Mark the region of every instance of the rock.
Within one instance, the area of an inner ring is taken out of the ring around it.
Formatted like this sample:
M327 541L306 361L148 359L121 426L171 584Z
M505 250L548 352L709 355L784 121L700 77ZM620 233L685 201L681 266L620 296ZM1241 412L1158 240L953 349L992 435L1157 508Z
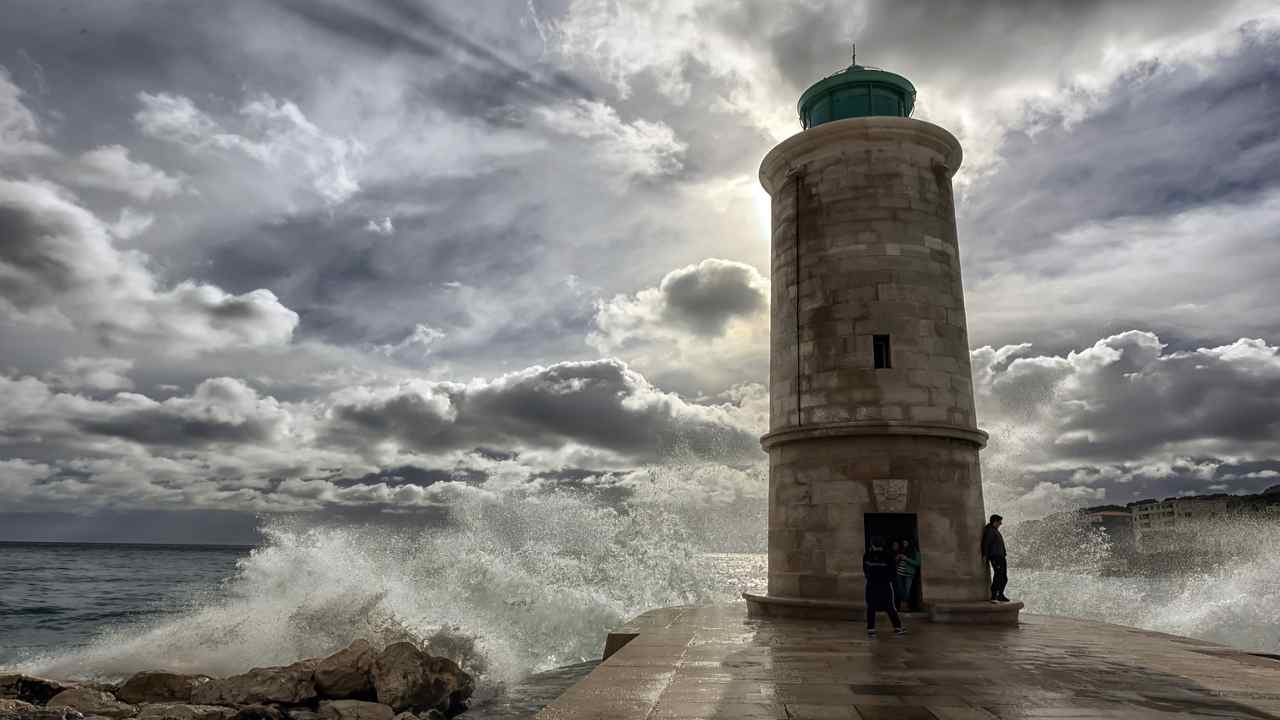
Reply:
M130 718L137 714L137 707L131 704L121 702L108 693L90 688L72 688L64 691L50 699L46 705L47 708L71 707L86 715L96 715L111 718Z
M393 720L396 714L391 708L384 704L354 700L322 701L319 706L319 713L322 720Z
M54 696L73 686L42 678L21 674L2 674L0 678L0 698L6 698L17 699L35 705L44 705Z
M289 720L318 720L320 715L316 712L307 708L295 708L287 711L287 716Z
M90 681L77 684L77 687L88 688L105 692L114 695L119 688L121 684L101 681Z
M37 707L21 701L13 701L22 703L22 705L15 705L11 711L0 705L0 720L85 720L85 716L74 708L66 707L51 708Z
M209 705L194 705L179 703L158 703L141 706L135 720L227 720L237 712L232 708Z
M271 706L258 704L260 705L250 705L239 709L234 715L232 720L284 720L287 718L280 709Z
M135 704L150 703L184 704L190 702L193 689L210 681L210 677L202 675L191 675L154 671L144 671L131 676L115 693L116 697L122 701Z
M35 706L24 701L10 698L0 698L0 713L12 713L24 711L35 711Z
M280 667L254 668L243 674L221 679L214 679L193 688L191 692L191 702L196 704L241 706L271 703L290 705L303 704L317 697L313 676L314 661L304 661L292 665Z
M412 713L407 712L403 712L398 714L394 718L394 720L419 720L417 716Z
M474 689L474 680L449 659L429 656L410 642L400 642L388 646L374 661L373 678L378 701L397 711L437 709L448 714L456 714L462 711Z
M320 697L335 699L373 699L375 695L371 673L376 654L371 645L365 640L359 639L343 650L318 661L315 667L315 684Z

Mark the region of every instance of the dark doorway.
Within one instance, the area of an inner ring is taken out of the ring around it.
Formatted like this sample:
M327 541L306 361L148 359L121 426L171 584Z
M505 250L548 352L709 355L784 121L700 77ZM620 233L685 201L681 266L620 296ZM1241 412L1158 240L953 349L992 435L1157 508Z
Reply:
M871 537L878 536L883 538L887 549L896 541L907 539L918 552L920 548L918 537L917 516L913 513L866 513L864 517L864 537L865 547L870 547ZM916 574L911 593L904 605L913 610L921 609L923 579L925 560L921 555L922 564Z

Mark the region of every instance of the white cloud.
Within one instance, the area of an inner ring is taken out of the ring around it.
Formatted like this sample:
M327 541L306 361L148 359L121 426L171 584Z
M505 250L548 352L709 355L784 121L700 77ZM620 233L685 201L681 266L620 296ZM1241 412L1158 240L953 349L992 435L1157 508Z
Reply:
M1223 333L1265 335L1277 329L1275 315L1258 310L1280 306L1280 286L1274 280L1280 273L1280 245L1275 242L1275 228L1280 226L1280 191L1274 190L1248 200L1207 205L1159 216L1124 217L1105 221L1083 220L1050 237L993 251L989 248L975 249L976 260L966 278L966 305L975 344L991 338L1026 337L1029 328L1053 328L1041 334L1061 341L1080 342L1103 328L1143 323L1149 326L1175 328L1189 337L1220 337ZM1002 232L1015 233L1001 222Z
M750 415L734 404L700 405L659 389L618 360L606 359L586 362L565 362L545 367L536 366L490 379L476 379L466 384L412 380L393 385L353 387L335 393L325 412L331 441L358 447L388 463L400 452L430 453L479 447L494 447L519 451L544 449L558 452L574 446L597 449L610 466L635 461L654 462L681 454L759 459L759 451Z
M1064 484L1041 480L1028 489L1007 486L989 482L984 483L984 503L987 508L1007 518L1011 523L1076 508L1102 504L1107 500L1106 488Z
M201 110L187 97L165 93L153 94L143 92L138 96L144 108L135 115L135 120L145 134L198 149L208 144L222 146L233 146L241 141L237 137L224 134L216 122Z
M760 495L758 472L708 470L717 462L756 463L762 456L756 443L762 388L743 388L719 404L696 404L657 389L617 360L529 368L503 376L460 383L413 380L347 387L319 400L289 404L259 392L241 380L225 377L205 379L189 394L157 400L141 393L121 391L128 363L110 358L81 358L45 378L0 376L0 443L28 451L22 477L54 475L28 496L26 483L0 495L0 502L27 509L57 507L65 503L87 506L186 507L282 511L323 508L327 505L432 504L441 501L438 491L384 469L407 466L430 481L478 476L488 489L523 488L539 474L586 468L621 469L648 463L703 467L699 488L682 492L724 499ZM671 474L650 470L649 480Z
M1027 501L1046 506L1073 500L1097 500L1106 489L1138 482L1155 495L1172 494L1170 482L1197 483L1202 490L1227 475L1228 465L1271 461L1280 456L1280 409L1273 400L1280 395L1280 349L1261 340L1244 338L1225 346L1170 352L1155 334L1144 331L1128 331L1099 340L1090 347L1060 355L1034 355L1029 345L978 348L972 352L979 423L992 437L983 457L984 478L1007 501L1035 491Z
M4 499L8 507L20 507L35 491L35 482L47 477L53 472L53 468L47 464L31 462L21 459L0 459L0 498Z
M64 360L60 369L45 373L44 380L52 386L67 390L75 390L84 389L100 391L115 391L132 389L134 385L127 375L135 363L131 359L107 357L72 357Z
M200 109L188 97L163 93L153 94L143 92L138 95L143 107L134 117L138 125L148 135L184 146L195 152L218 150L238 153L284 175L295 176L300 163L313 191L329 203L342 203L361 189L356 177L365 149L357 140L327 134L309 120L295 103L263 95L246 103L240 108L238 122L242 126L239 132L232 131Z
M18 158L34 156L49 156L57 154L44 141L35 114L22 102L23 92L13 81L7 69L0 65L0 158Z
M370 219L365 226L365 230L372 233L385 236L389 236L393 234L395 230L391 219L389 216L379 220Z
M596 303L595 328L586 341L602 353L620 356L666 385L676 381L683 385L692 384L704 392L717 392L739 383L762 380L767 372L769 332L768 308L769 298L768 281L752 266L734 261L712 258L668 272L657 286Z
M105 345L149 343L151 350L181 354L234 347L269 346L287 344L298 321L297 314L280 304L275 295L265 288L234 296L214 286L188 280L167 289L160 287L140 254L115 249L108 227L66 193L49 184L0 180L0 219L6 239L0 246L0 300L17 316L36 322L61 322L93 334Z
M623 100L630 98L637 83L651 80L664 100L675 105L693 104L694 84L690 77L692 68L709 73L716 82L713 89L699 84L698 108L708 110L727 110L742 114L750 122L779 140L797 131L792 98L778 92L783 80L773 60L738 36L724 5L707 0L624 0L617 2L573 0L562 17L548 22L547 45L553 58L586 74L597 76L612 86ZM780 6L773 12L766 8L752 9L758 22L771 14L774 21L788 9Z
M154 224L155 216L149 213L140 212L133 208L128 206L121 208L117 221L109 225L109 232L117 238L127 240L138 236L145 232Z
M377 345L373 348L375 352L401 362L411 364L420 364L431 354L440 341L446 337L445 333L435 328L420 323L415 326L414 330L398 343Z
M105 145L83 153L78 159L70 171L71 182L83 186L124 193L139 200L149 200L153 197L172 197L183 190L182 180L144 162L131 159L127 148L120 145Z
M622 120L615 109L600 101L580 99L564 104L537 108L534 113L552 131L588 141L597 162L627 179L653 177L674 174L682 169L682 156L688 146L679 140L672 129L664 123L639 120L628 123Z

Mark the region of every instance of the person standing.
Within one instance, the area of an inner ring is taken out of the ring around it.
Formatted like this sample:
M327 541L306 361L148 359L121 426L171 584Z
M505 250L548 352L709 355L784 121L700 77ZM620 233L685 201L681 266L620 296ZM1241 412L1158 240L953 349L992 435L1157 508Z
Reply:
M913 586L921 563L920 554L918 550L914 548L910 540L905 539L900 542L900 550L897 556L897 562L895 584L895 594L900 610L911 607Z
M896 575L894 557L884 546L883 537L871 537L870 547L864 553L863 566L866 583L865 594L868 638L875 638L877 634L876 627L876 616L879 611L885 611L888 615L897 635L906 634L895 605L893 582Z
M988 524L984 527L981 544L981 553L984 561L990 564L992 572L991 595L991 602L995 603L1011 601L1004 595L1004 590L1008 582L1007 571L1007 557L1006 548L1002 535L999 530L1003 519L999 514L992 514Z

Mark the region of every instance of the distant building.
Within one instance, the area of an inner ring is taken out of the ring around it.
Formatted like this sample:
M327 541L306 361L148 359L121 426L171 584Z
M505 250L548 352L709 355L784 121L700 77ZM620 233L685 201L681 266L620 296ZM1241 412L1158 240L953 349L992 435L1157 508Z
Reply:
M1233 496L1220 494L1205 496L1194 496L1136 503L1131 508L1131 520L1133 531L1133 549L1143 553L1170 549L1176 545L1186 545L1196 527L1204 526L1202 522L1232 513ZM1196 540L1201 543L1211 544L1215 541L1213 537L1203 537Z

